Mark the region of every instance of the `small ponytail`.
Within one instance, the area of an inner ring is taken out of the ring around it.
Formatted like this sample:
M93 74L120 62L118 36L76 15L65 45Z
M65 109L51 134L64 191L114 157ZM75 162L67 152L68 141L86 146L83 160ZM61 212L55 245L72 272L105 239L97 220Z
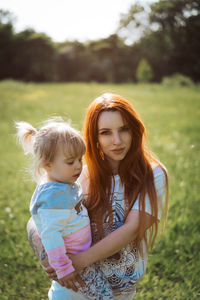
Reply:
M17 131L17 136L19 141L23 148L25 154L32 154L33 158L33 164L32 166L33 170L32 175L34 180L39 183L46 178L47 173L46 166L53 162L57 154L57 150L59 146L63 150L63 154L67 157L72 156L77 157L82 156L85 152L85 144L83 139L78 131L65 122L60 118L56 117L56 118L45 121L43 126L38 129L38 131L30 124L26 122L15 122L15 127Z
M34 138L37 132L37 130L30 124L26 122L15 122L15 126L17 130L17 134L19 142L22 146L25 154L29 154L29 153L33 154L33 148Z

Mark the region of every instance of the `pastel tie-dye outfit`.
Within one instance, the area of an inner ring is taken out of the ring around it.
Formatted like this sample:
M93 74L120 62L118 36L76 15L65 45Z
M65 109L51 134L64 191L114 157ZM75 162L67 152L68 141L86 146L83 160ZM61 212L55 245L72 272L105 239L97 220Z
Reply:
M47 253L50 265L56 270L58 280L74 271L74 268L71 261L68 256L67 253L75 254L90 247L91 243L91 234L90 223L87 211L81 202L81 189L77 183L71 184L67 184L55 182L50 182L40 185L38 185L32 197L30 207L30 211L39 232L42 242ZM87 297L86 299L112 299L112 290L111 290L108 282L102 272L94 265L81 272L81 277L86 283L86 287L83 288L79 286L79 291ZM54 290L54 297L50 299L72 299L66 296L69 290L62 287L57 283L57 287ZM62 289L65 295L62 296Z

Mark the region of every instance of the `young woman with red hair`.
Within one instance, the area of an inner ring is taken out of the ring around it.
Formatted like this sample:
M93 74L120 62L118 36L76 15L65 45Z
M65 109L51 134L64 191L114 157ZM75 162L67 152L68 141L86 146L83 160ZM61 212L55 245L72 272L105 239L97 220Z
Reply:
M85 251L70 257L77 272L96 262L107 278L113 290L114 299L127 300L133 298L136 292L136 285L145 271L147 263L148 248L153 246L158 230L158 224L162 214L165 226L167 214L168 182L167 172L165 168L148 150L145 128L137 113L129 102L121 96L113 94L103 94L92 102L87 111L84 126L84 136L86 144L86 152L85 157L86 165L82 173L80 182L82 186L84 198L84 203L88 210L92 228L93 246ZM41 259L42 247L31 220L28 225L29 240L39 257L43 267L48 265L45 255ZM71 299L87 299L79 293L71 289ZM48 276L55 279L55 272L47 267ZM72 289L76 282L72 282Z

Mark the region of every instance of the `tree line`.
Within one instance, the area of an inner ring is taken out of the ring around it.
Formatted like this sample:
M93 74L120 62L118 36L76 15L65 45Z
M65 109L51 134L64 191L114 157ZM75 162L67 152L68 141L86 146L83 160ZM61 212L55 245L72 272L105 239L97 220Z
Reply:
M180 73L189 77L196 82L200 81L200 0L161 0L148 6L142 5L139 1L130 7L129 11L121 16L118 30L112 35L107 38L83 43L76 41L72 42L68 41L61 43L54 43L49 37L42 33L38 33L31 29L27 29L19 33L15 33L14 26L14 20L12 14L7 11L0 10L0 79L11 78L18 80L42 82L47 82L56 81L60 82L73 81L81 81L114 82L118 83L123 82L152 81L160 82L163 77L171 75L175 73ZM141 36L136 40L134 40L137 30Z

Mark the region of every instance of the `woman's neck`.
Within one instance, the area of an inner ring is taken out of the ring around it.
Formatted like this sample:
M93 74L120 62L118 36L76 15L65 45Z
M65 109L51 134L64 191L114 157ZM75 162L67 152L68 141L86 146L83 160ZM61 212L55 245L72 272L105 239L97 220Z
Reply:
M118 175L118 168L117 170L113 170L112 173L114 175Z
M119 170L119 162L117 161L118 162L113 161L111 162L109 162L109 164L111 168L112 173L113 175L117 175Z

